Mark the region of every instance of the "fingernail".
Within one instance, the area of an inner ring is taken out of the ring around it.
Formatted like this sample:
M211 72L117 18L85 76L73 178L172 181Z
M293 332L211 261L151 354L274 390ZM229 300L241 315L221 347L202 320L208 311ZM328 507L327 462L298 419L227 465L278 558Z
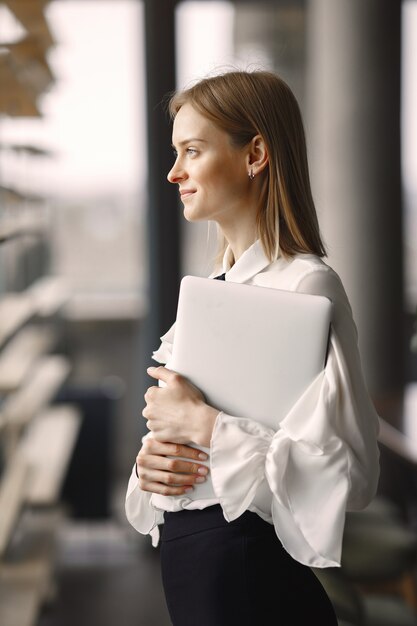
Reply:
M208 459L208 455L203 452L199 453L198 457L202 460L206 460Z
M205 475L208 473L208 469L205 467L199 467L198 469L198 473Z
M201 483L205 481L206 481L206 477L200 476L202 477L197 477L195 480L196 483Z
M192 491L193 491L193 487L187 487L184 491L184 493L188 493Z

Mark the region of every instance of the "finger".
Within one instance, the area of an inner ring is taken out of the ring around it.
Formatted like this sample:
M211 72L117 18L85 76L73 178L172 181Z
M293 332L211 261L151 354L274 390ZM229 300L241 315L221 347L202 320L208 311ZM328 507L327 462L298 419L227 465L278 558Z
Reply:
M158 380L161 380L166 383L181 379L180 375L173 371L163 366L155 367L152 366L147 368L147 373L152 377Z
M141 480L147 482L157 482L168 486L172 486L176 487L181 486L191 486L195 483L204 482L204 477L199 477L195 475L176 473L140 467L139 470L139 475Z
M178 459L171 459L164 456L156 455L148 455L145 460L145 464L148 468L168 471L176 473L203 475L207 475L209 470L206 466L196 463L185 461Z
M193 491L193 487L189 486L175 487L169 486L156 482L148 482L145 484L140 484L142 491L147 491L158 494L167 496L176 495L181 495Z
M145 401L149 402L147 401L154 399L155 397L161 389L157 386L153 385L148 388L145 393L144 396Z
M208 455L199 449L183 444L179 444L167 442L161 442L150 437L146 442L147 449L150 453L167 456L179 456L193 460L200 461L205 461L208 459Z

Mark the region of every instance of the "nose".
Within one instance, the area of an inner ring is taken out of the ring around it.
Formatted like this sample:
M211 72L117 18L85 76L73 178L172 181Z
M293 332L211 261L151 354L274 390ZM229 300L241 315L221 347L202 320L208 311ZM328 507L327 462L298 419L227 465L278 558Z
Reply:
M167 175L167 180L171 183L177 183L185 179L187 176L184 170L179 165L177 160Z

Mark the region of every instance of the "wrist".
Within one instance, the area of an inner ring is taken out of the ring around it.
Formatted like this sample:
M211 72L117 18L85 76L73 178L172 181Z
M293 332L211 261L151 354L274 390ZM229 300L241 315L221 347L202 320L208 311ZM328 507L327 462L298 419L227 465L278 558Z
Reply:
M205 447L209 447L216 419L220 411L219 410L204 403L203 403L198 407L196 417L197 429L193 440L198 445Z

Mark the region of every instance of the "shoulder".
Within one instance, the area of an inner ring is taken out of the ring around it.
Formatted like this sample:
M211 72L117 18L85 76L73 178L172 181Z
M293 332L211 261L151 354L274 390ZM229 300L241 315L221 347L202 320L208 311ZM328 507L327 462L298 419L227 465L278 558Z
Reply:
M315 255L309 254L300 254L293 258L292 264L294 267L293 271L294 281L292 286L293 290L311 294L327 296L332 299L342 296L346 297L342 282L336 271L321 258Z
M357 338L357 331L353 316L352 309L341 279L336 271L320 258L313 255L304 255L310 258L301 258L294 259L293 263L297 264L297 278L293 285L293 289L298 292L307 294L324 296L331 300L333 307L332 323L334 328L338 333L340 337L344 337Z
M343 289L341 281L336 272L321 258L313 254L305 254L299 253L288 259L281 257L272 263L255 277L254 283L261 286L274 287L288 290L329 296L334 295L335 291Z
M351 317L352 313L350 304L341 280L336 271L321 258L313 254L304 254L300 253L289 259L279 258L258 275L253 283L262 286L272 287L314 295L320 295L328 298L333 302L336 317Z
M297 264L297 277L293 285L294 290L302 293L325 296L331 300L337 309L343 309L350 317L352 313L351 307L341 279L336 271L322 259L314 255L298 255L305 258L295 258L293 263Z

